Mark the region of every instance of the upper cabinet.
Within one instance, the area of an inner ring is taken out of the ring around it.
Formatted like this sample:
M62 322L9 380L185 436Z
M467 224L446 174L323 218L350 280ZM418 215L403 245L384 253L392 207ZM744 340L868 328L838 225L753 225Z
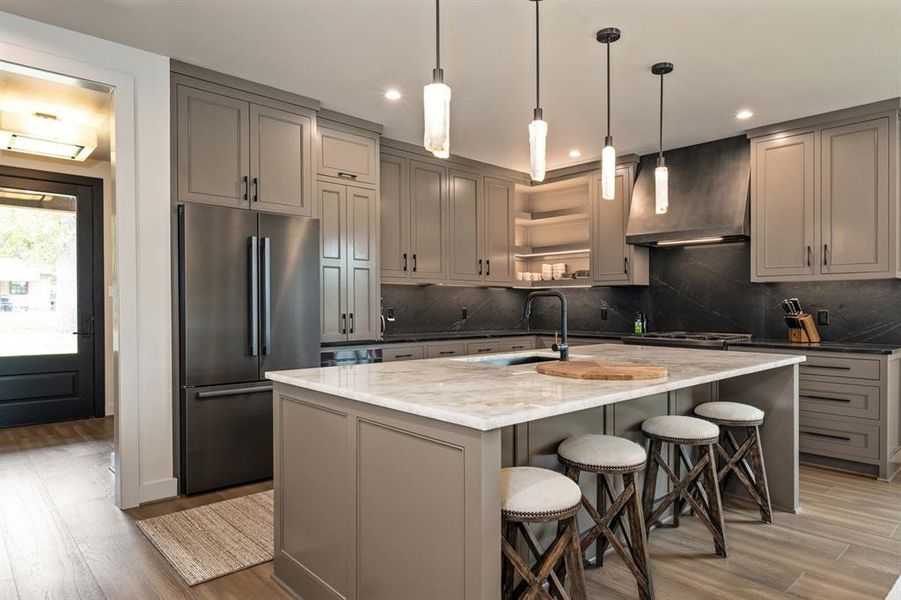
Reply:
M898 166L898 101L876 104L750 132L752 147L751 182L752 218L752 281L791 281L889 278L901 276L899 231Z
M337 124L330 124L320 121L318 129L319 150L317 154L317 174L321 177L331 177L367 187L376 185L378 176L378 135L373 133L352 132Z
M175 149L174 162L176 200L305 216L311 216L312 182L312 134L315 111L202 81L177 76L173 78L175 102Z
M611 201L602 198L600 173L591 176L590 193L591 217L591 282L603 285L647 285L649 276L648 257L648 248L626 244L626 234L630 210L635 171L634 165L629 164L616 167L615 196Z
M511 181L485 176L484 181L484 195L485 199L483 212L484 250L482 254L485 262L484 281L494 283L508 283L514 280L515 263L514 258L514 225L515 203L514 185Z
M445 167L441 167L415 160L410 160L409 169L410 191L409 258L409 274L412 279L441 280L447 276L446 239L446 223L447 171Z

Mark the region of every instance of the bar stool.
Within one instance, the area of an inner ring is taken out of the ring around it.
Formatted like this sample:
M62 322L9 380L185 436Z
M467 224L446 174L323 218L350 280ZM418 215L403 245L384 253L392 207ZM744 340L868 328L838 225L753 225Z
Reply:
M673 526L678 527L684 503L688 503L712 535L717 556L727 557L727 548L714 450L714 445L719 439L719 427L712 422L688 416L663 415L647 419L642 424L642 431L649 440L648 465L645 474L643 501L646 529L658 524L669 506L673 506ZM658 506L654 508L658 469L662 469L672 484L672 490L661 499ZM674 458L672 469L663 456L662 449L665 443L673 446ZM699 456L693 465L686 451L685 446L698 448ZM685 477L680 476L683 463L687 470Z
M581 535L581 546L583 555L590 545L597 541L597 566L601 565L608 544L612 546L635 577L641 599L650 600L654 594L649 564L644 516L635 473L645 467L647 456L643 447L625 438L598 434L586 434L570 437L558 446L558 459L565 466L567 476L578 483L582 471L597 474L597 498L594 506L583 493L580 502L595 524ZM610 478L618 473L623 477L623 490L617 497ZM627 535L623 521L625 514L630 529ZM617 527L623 541L617 536Z
M733 473L743 487L758 505L762 522L772 523L772 511L761 442L758 427L763 424L765 413L758 408L747 404L723 401L699 404L693 411L696 415L720 426L721 434L715 446L717 453L722 460L718 475L721 494ZM741 445L737 444L732 428L744 428L747 437Z
M501 473L502 555L502 587L504 599L535 598L549 598L548 592L544 588L545 582L555 597L576 600L588 600L584 576L576 515L580 507L581 489L573 481L561 474L551 470L532 467L503 468ZM543 550L528 524L558 522L558 533L547 550ZM518 532L522 536L535 561L531 568L516 550ZM523 580L514 588L516 573ZM569 594L564 589L568 579Z

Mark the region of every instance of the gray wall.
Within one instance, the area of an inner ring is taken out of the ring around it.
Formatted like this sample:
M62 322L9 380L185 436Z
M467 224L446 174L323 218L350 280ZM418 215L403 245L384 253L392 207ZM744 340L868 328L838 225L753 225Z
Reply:
M650 287L598 288L564 290L570 305L570 330L575 331L630 331L637 310L647 313L651 330L685 330L753 333L756 337L785 338L787 334L781 315L780 299L798 296L807 312L826 307L830 311L831 325L819 328L824 340L901 344L901 280L804 283L750 284L750 254L748 241L728 244L650 250ZM513 290L441 287L383 286L384 305L394 305L398 310L398 321L388 332L471 331L521 328L520 314L527 291ZM531 329L555 329L559 327L559 304L543 299L536 302L530 323ZM469 307L471 316L467 322L459 322L459 308L462 304ZM602 307L608 307L608 320L601 320Z

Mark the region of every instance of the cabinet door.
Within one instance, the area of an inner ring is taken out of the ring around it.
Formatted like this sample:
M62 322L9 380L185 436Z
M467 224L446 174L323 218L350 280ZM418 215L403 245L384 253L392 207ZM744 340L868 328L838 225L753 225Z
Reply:
M242 208L248 208L249 118L249 103L228 97L180 85L177 89L177 193L179 201L203 203Z
M321 338L322 342L346 341L347 337L347 228L346 186L320 182L318 186L317 211L320 216L321 278Z
M446 223L445 203L446 191L446 169L417 161L411 159L410 164L411 195L410 204L410 227L411 277L417 279L444 279L447 274L445 249Z
M511 182L484 177L484 225L485 249L483 254L486 260L484 280L489 282L504 283L512 282L514 277L514 259L513 255L514 245L514 188Z
M481 242L482 234L482 217L481 176L451 170L448 174L448 223L449 227L448 238L448 257L449 279L459 281L477 281L482 278L484 271L484 261Z
M816 270L816 251L814 245L815 202L814 149L814 133L802 133L777 139L754 142L752 153L751 195L752 199L752 246L755 278L808 275L813 275Z
M375 191L367 189L348 187L346 193L348 231L347 236L348 312L348 340L373 340L379 338L380 330L379 284L377 255L378 249L378 209Z
M821 215L822 254L821 271L825 274L889 272L891 248L889 238L890 213L889 122L887 117L824 130L821 134Z
M311 216L310 190L311 184L311 117L291 113L254 104L250 104L250 159L252 208L265 211L305 216Z
M593 281L603 283L620 283L629 281L629 261L628 246L625 241L631 186L628 175L631 171L627 169L617 169L615 181L615 197L611 200L603 200L601 192L601 179L599 175L592 177L590 198L592 206L592 215L591 274Z
M409 226L410 220L408 159L382 154L380 158L380 261L381 277L388 279L406 279L410 274L409 239Z
M317 173L322 175L347 179L357 183L376 184L376 142L374 138L321 126L318 130L319 136L319 145Z

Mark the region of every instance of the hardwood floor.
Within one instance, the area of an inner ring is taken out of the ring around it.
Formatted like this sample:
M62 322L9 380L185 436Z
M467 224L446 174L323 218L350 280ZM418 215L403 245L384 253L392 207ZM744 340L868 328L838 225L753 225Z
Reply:
M122 512L112 504L112 477L108 469L112 440L112 418L0 430L0 600L127 598L252 599L289 598L271 579L271 562L190 588L134 526L136 520L270 488L268 483L157 503ZM726 501L727 536L731 554L726 560L715 556L708 531L694 518L684 518L679 529L656 529L650 535L650 552L657 599L756 598L798 597L824 599L884 598L901 574L901 482L887 483L804 466L801 473L802 514L774 513L774 525L760 524L756 508L736 500ZM587 572L590 598L637 598L633 577L616 555L608 555L603 568Z

